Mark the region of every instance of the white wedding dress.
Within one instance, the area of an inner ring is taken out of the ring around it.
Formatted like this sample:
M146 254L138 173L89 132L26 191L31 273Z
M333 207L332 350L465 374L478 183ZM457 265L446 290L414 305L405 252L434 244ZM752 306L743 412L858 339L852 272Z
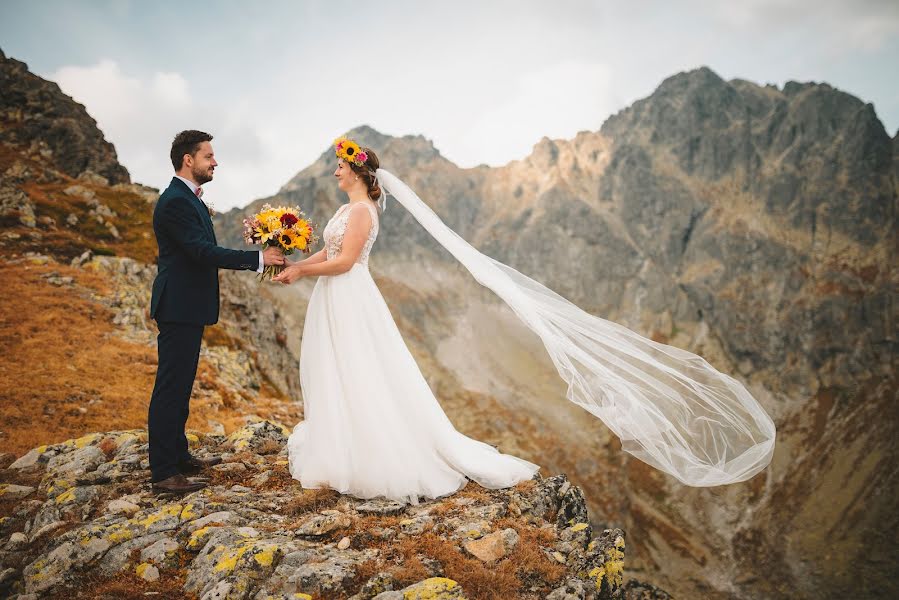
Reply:
M368 256L378 233L378 212L373 204L361 203L371 211L372 227L357 263L345 274L318 277L308 305L301 348L300 373L304 400L305 420L296 425L288 440L289 470L304 488L329 488L361 498L384 497L417 505L420 498L431 499L451 494L465 486L468 478L489 489L505 488L532 477L539 466L519 458L498 452L494 447L459 433L446 416L411 355L368 269ZM329 260L340 253L349 215L355 204L345 204L339 208L322 232Z

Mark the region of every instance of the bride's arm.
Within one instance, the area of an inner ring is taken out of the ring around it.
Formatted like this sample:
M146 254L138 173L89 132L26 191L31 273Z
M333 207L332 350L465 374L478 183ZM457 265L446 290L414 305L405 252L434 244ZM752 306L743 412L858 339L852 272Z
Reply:
M340 254L330 260L325 260L314 263L304 261L296 263L286 268L272 280L289 284L301 277L310 276L329 276L341 274L349 271L358 259L367 240L372 224L372 218L368 209L359 210L352 207L350 211Z
M327 253L325 248L322 248L321 250L302 260L295 263L287 263L287 267L293 264L303 264L307 265L316 264L327 260Z

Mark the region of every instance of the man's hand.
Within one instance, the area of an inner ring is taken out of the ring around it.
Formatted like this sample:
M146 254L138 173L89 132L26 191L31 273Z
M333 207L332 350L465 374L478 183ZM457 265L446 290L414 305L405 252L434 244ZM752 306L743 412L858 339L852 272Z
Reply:
M290 284L302 277L299 264L295 263L287 267L276 276L272 278L272 282L280 282L286 284Z
M276 247L268 247L263 252L263 260L264 266L269 266L276 265L280 266L285 264L285 258L281 249Z

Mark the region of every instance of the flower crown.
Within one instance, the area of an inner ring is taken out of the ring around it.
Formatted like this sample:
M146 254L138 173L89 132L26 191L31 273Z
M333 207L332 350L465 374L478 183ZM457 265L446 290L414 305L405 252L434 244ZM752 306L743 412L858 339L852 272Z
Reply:
M368 158L367 153L363 151L357 143L344 137L339 137L334 141L335 149L335 155L339 158L352 163L359 167L364 165Z

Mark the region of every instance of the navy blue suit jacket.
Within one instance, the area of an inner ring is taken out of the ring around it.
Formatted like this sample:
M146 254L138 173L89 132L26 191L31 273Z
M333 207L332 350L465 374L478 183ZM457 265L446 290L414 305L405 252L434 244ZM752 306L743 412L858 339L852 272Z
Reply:
M218 269L257 270L260 258L258 251L231 250L217 246L213 225L206 207L184 182L174 177L169 186L161 195L154 210L153 226L158 246L158 273L153 284L150 315L158 322L172 322L211 326L219 320L219 298Z

